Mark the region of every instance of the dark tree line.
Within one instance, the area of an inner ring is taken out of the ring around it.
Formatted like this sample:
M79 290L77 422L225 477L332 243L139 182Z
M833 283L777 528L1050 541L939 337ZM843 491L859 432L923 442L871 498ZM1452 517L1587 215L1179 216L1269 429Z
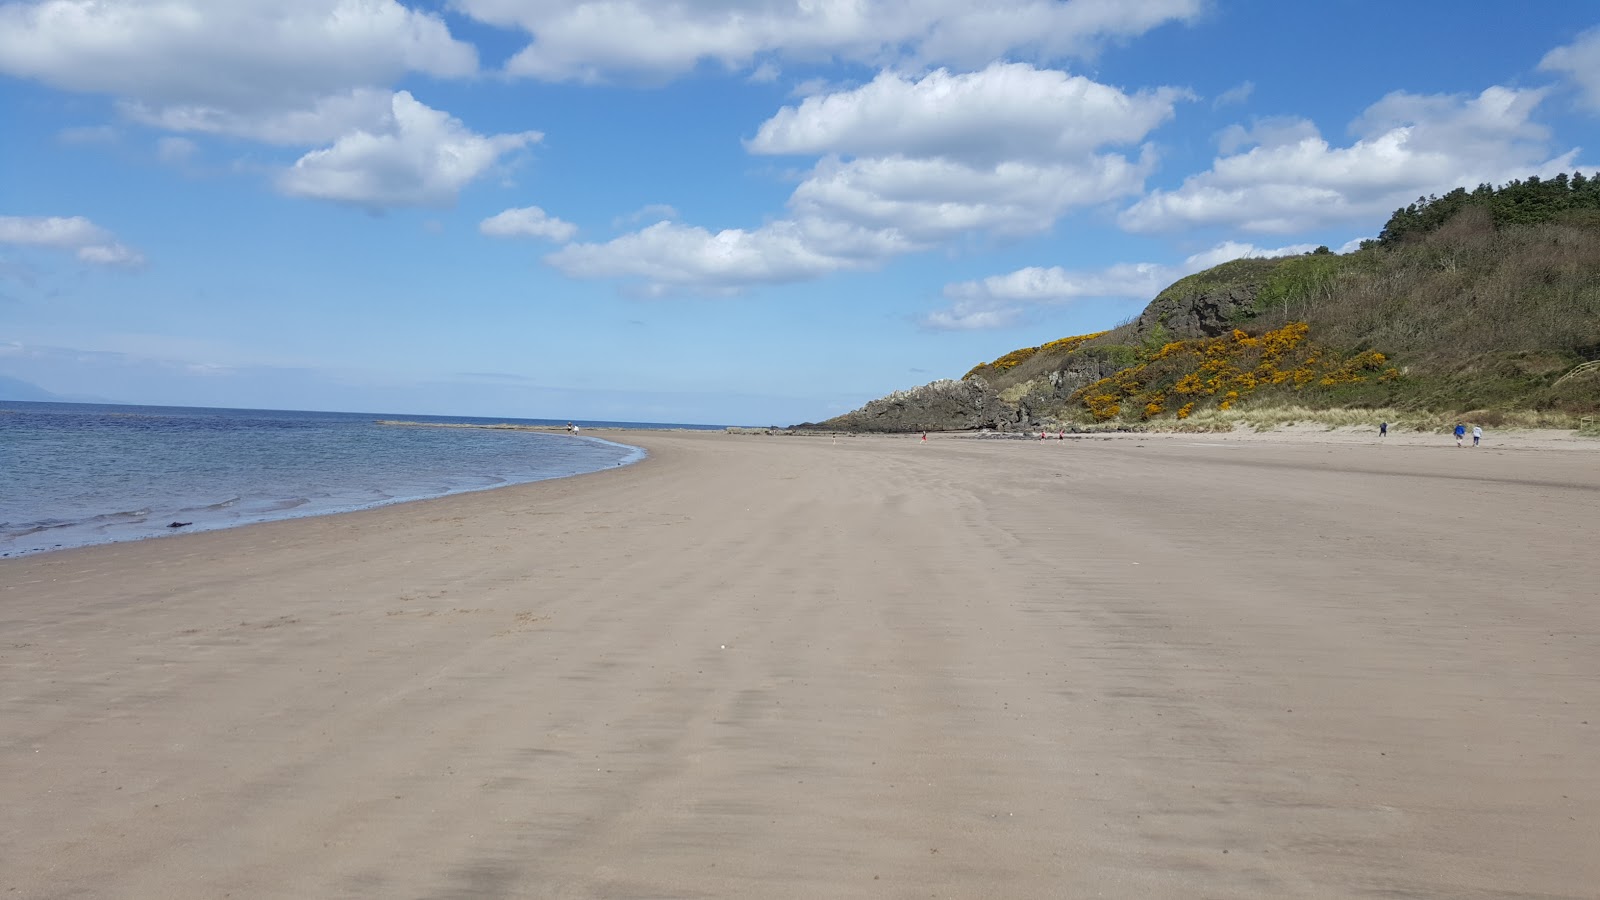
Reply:
M1525 180L1514 180L1498 188L1483 183L1470 192L1464 188L1457 188L1442 196L1419 197L1417 201L1394 212L1378 238L1378 244L1391 245L1435 231L1465 208L1476 205L1488 209L1496 225L1545 223L1559 219L1580 217L1600 224L1600 175L1586 177L1579 171L1569 176L1565 172L1544 181L1535 175Z

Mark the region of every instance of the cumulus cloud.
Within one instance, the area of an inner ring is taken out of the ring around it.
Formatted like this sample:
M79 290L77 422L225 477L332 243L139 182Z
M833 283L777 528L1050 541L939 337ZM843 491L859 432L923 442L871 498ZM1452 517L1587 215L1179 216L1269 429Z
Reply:
M822 160L792 194L790 206L801 217L842 221L869 228L892 229L925 246L970 231L990 231L1007 235L1044 232L1066 211L1138 193L1154 161L1148 157L1136 162L1114 153L1055 164L1007 161L992 165L972 165L944 158L887 157L841 161L833 157Z
M30 217L0 216L0 244L34 246L73 251L80 260L98 265L127 268L140 268L146 261L142 255L120 243L110 232L84 217Z
M506 154L543 138L537 131L485 136L470 131L459 120L416 101L407 91L393 94L390 114L381 131L358 130L340 137L332 146L307 153L277 179L280 190L288 194L348 203L372 209L407 206L440 207L453 203L460 189L489 170Z
M955 0L927 0L912 4L828 2L692 0L670 4L631 0L584 0L560 4L537 0L454 0L455 8L486 23L525 30L533 40L506 65L509 73L551 80L600 80L620 76L668 77L690 71L701 62L713 62L731 70L750 67L759 55L765 65L774 57L805 62L835 59L871 64L898 61L919 65L977 66L999 57L1046 60L1090 56L1103 42L1137 36L1165 23L1190 20L1202 12L1202 0L1004 0L981 6Z
M482 221L479 226L480 232L488 236L501 237L532 237L564 242L571 239L578 229L573 224L550 216L539 206L511 208Z
M1332 146L1309 122L1276 122L1265 128L1231 130L1223 135L1224 154L1207 171L1187 178L1177 190L1153 192L1124 212L1118 221L1130 231L1159 231L1209 225L1229 225L1256 232L1289 233L1335 223L1380 219L1420 195L1484 183L1497 183L1534 174L1552 175L1571 165L1577 150L1551 157L1548 131L1530 117L1544 96L1543 90L1518 90L1496 86L1474 96L1392 93L1367 109L1350 128L1357 140L1345 147Z
M1600 111L1600 28L1592 28L1578 36L1573 43L1551 50L1542 60L1539 66L1540 70L1560 73L1579 89L1584 104L1593 110Z
M1296 117L1265 117L1254 121L1248 126L1238 124L1230 125L1217 135L1218 150L1224 154L1232 154L1242 149L1254 146L1281 146L1295 144L1308 139L1315 140L1322 136L1314 124L1308 120Z
M148 0L39 0L0 5L0 72L75 91L111 94L159 106L196 106L235 111L293 108L305 100L357 86L383 85L411 70L443 77L465 76L477 71L476 52L471 45L454 39L440 17L411 9L394 0Z
M754 284L810 279L841 270L869 268L895 256L928 249L966 232L1031 233L1046 229L1067 209L1136 193L1149 164L1112 156L1092 158L1080 166L1009 163L980 168L940 159L822 160L789 199L790 216L750 230L728 229L715 232L665 221L605 243L568 246L546 258L548 262L570 275L589 278L636 277L663 286L698 286L724 291Z
M988 330L1008 327L1023 319L1025 311L1019 307L1004 307L961 301L948 309L931 312L922 318L921 323L926 329L944 331L965 331Z
M1056 303L1084 297L1151 297L1172 280L1173 266L1152 263L1123 263L1097 270L1068 270L1061 267L1027 267L1007 274L988 277L979 281L960 282L946 286L944 293L948 299L1043 303Z
M922 325L934 330L973 330L1003 327L1023 319L1033 307L1057 305L1084 298L1109 299L1150 299L1177 279L1228 261L1248 257L1266 258L1302 254L1315 248L1310 244L1299 244L1269 249L1230 240L1184 259L1180 264L1121 263L1097 270L1071 270L1060 267L1028 267L1001 275L947 285L943 293L951 305L923 316Z
M896 255L929 249L965 234L1023 235L1047 231L1065 212L1137 195L1156 160L1147 145L1134 158L1106 147L1137 144L1171 115L1183 92L1164 89L1132 95L1084 79L1020 64L997 64L963 76L940 70L915 80L887 71L865 86L814 96L776 113L746 145L754 153L822 155L789 197L787 215L756 228L717 230L660 224L610 242L563 249L547 259L575 277L637 277L663 285L733 289L740 285L816 277L833 271L870 267ZM770 265L755 258L771 253Z
M411 72L447 78L474 76L479 67L475 47L452 36L441 15L412 8L397 0L141 0L16 0L0 5L0 74L33 79L60 89L111 95L124 118L173 133L223 135L289 147L314 148L277 181L284 193L349 202L371 207L449 204L461 186L479 176L504 153L538 139L534 132L487 137L387 86ZM157 151L166 162L179 162L196 148L187 138L167 137Z
M869 233L827 223L807 223L784 220L754 230L730 229L714 232L702 228L663 221L605 243L570 244L545 257L551 265L571 276L589 278L633 277L645 281L653 292L689 287L727 292L756 284L804 280L842 269L862 268L894 251L895 236Z
M860 88L809 97L797 106L784 108L760 126L747 148L758 154L820 154L932 156L989 163L1001 160L1049 160L1080 155L1099 146L1135 144L1173 115L1175 103L1188 93L1171 87L1131 94L1086 78L1024 64L995 63L978 72L956 74L940 69L915 80L888 70Z
M303 105L292 108L262 110L247 108L229 109L203 105L173 105L155 106L137 101L121 101L118 106L123 115L137 122L170 131L231 136L284 146L302 146L330 142L355 131L381 129L393 116L394 95L390 90L373 88L354 88L306 100Z

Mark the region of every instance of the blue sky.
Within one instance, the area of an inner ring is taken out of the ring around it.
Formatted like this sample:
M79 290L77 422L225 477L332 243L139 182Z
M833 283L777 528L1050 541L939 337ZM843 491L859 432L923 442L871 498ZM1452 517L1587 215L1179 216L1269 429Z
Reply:
M1013 349L1121 323L1175 277L1233 257L1344 247L1376 233L1394 207L1457 186L1600 168L1600 6L1583 2L1234 2L1230 0L997 0L973 3L459 0L404 4L393 0L0 0L0 376L63 397L142 403L581 419L762 424L820 420L897 389L950 377Z

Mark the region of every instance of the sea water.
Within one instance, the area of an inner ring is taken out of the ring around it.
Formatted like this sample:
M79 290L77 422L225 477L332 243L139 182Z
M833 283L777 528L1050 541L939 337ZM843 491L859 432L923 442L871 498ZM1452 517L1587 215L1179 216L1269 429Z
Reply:
M554 421L423 416L19 402L0 402L0 557L344 511L591 472L637 461L645 455L640 449L586 435L475 428L417 427L382 423L390 421L442 424L565 425ZM648 423L578 423L651 427L708 427L652 425Z

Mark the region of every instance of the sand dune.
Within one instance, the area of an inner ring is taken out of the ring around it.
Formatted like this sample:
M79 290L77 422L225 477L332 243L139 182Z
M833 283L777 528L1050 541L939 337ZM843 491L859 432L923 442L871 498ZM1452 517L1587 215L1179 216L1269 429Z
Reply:
M625 470L357 513L0 560L0 895L26 897L1119 897L1596 896L1600 873L1600 456L1593 446L1459 450L1438 440L1264 441L1177 435L1049 442L632 434L653 457Z

